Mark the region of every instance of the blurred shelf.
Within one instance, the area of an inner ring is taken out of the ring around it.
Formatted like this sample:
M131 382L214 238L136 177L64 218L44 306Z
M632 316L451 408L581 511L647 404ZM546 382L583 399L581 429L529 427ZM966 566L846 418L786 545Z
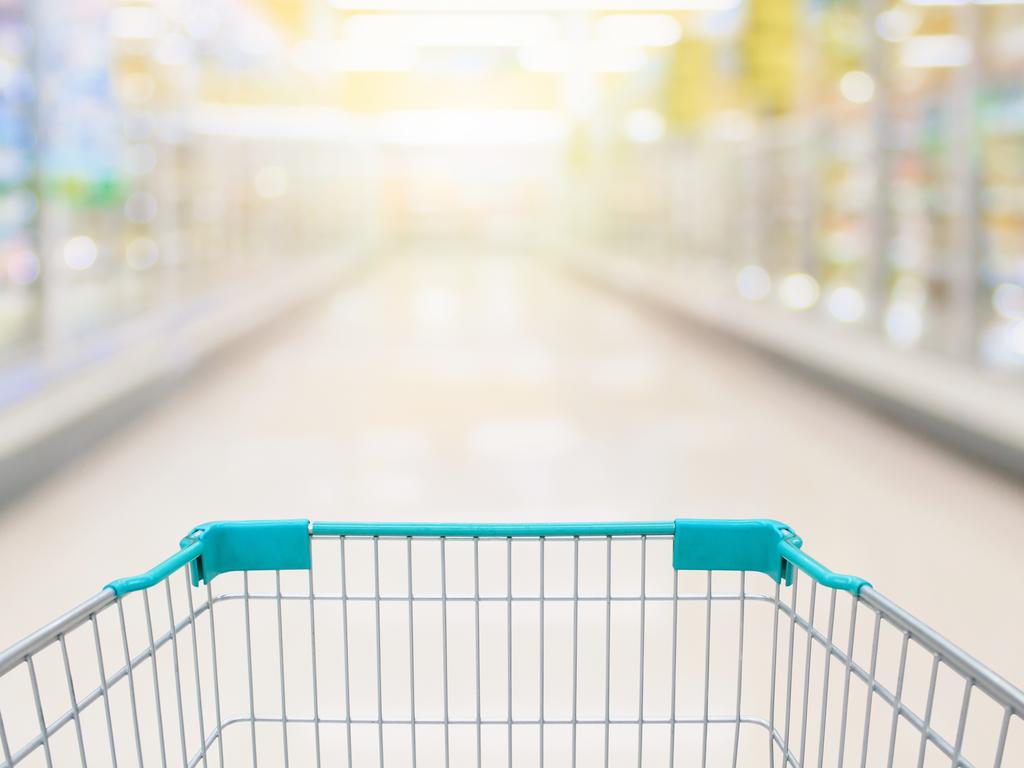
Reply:
M62 436L105 410L129 401L141 392L169 387L234 342L239 341L337 285L345 276L353 274L365 261L365 256L352 252L326 255L269 270L246 280L240 280L186 304L150 314L100 334L90 341L49 357L42 352L16 366L0 370L0 504L47 471L48 461L64 452L60 450L39 451L40 446L60 443Z
M1019 378L973 367L966 363L924 351L895 348L879 338L853 328L843 329L743 300L722 289L721 284L684 273L677 265L667 269L655 263L646 264L640 259L615 258L600 254L565 256L565 266L581 276L627 296L658 307L742 341L789 364L943 442L1016 477L1024 478L1024 386Z

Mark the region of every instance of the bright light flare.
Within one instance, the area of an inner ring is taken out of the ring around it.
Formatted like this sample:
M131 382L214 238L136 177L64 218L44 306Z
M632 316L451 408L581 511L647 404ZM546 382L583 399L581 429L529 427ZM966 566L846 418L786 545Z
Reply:
M609 73L625 73L639 71L645 65L647 58L642 48L600 45L583 48L575 51L564 45L554 45L541 47L530 47L521 49L519 53L519 64L529 72L556 73L580 70L585 71Z
M925 69L962 67L970 62L973 54L971 41L962 35L927 35L910 37L902 43L900 58L903 67Z
M665 47L673 45L682 38L682 26L673 16L665 14L613 14L602 17L596 24L595 33L598 40L605 43L623 46L654 47Z
M820 289L817 282L812 276L805 273L794 273L784 278L779 287L779 298L783 305L790 309L800 311L807 310L816 304L820 295Z
M518 14L500 15L478 14L355 14L344 23L343 34L345 41L370 48L382 45L392 47L439 47L443 48L474 47L487 48L518 47L548 43L557 39L561 32L561 25L553 16L540 14Z

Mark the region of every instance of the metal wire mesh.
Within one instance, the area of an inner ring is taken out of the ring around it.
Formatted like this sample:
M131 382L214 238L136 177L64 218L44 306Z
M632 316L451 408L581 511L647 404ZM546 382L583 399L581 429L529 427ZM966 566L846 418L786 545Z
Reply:
M666 766L1007 766L1024 764L1024 727L1016 694L1003 692L988 671L955 651L938 648L932 635L869 588L857 598L798 573L789 587L758 573L674 572L671 536L484 538L314 536L311 571L226 573L211 586L192 587L186 568L148 590L116 598L108 591L47 629L0 670L0 766L152 765L223 766Z

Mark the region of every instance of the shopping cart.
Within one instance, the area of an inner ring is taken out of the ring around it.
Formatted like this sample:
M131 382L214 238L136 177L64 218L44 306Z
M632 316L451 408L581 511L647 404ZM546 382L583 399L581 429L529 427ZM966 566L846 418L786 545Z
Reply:
M1020 766L1024 765L1024 694L881 595L862 579L833 573L802 551L800 538L787 526L770 521L679 521L664 523L473 525L310 523L306 521L218 522L193 529L174 556L140 576L114 581L92 598L0 655L0 767L25 766L449 766Z

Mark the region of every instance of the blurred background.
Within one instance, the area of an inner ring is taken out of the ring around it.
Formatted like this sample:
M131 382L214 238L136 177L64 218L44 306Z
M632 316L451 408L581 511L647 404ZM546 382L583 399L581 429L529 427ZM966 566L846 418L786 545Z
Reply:
M1024 516L1024 4L1015 0L0 0L0 545L5 571L38 586L31 601L5 583L3 646L112 578L155 562L198 520L231 517L545 519L749 516L786 519L833 568L859 572L1020 683L1024 667L994 627L1020 605ZM934 590L946 551L970 577Z

